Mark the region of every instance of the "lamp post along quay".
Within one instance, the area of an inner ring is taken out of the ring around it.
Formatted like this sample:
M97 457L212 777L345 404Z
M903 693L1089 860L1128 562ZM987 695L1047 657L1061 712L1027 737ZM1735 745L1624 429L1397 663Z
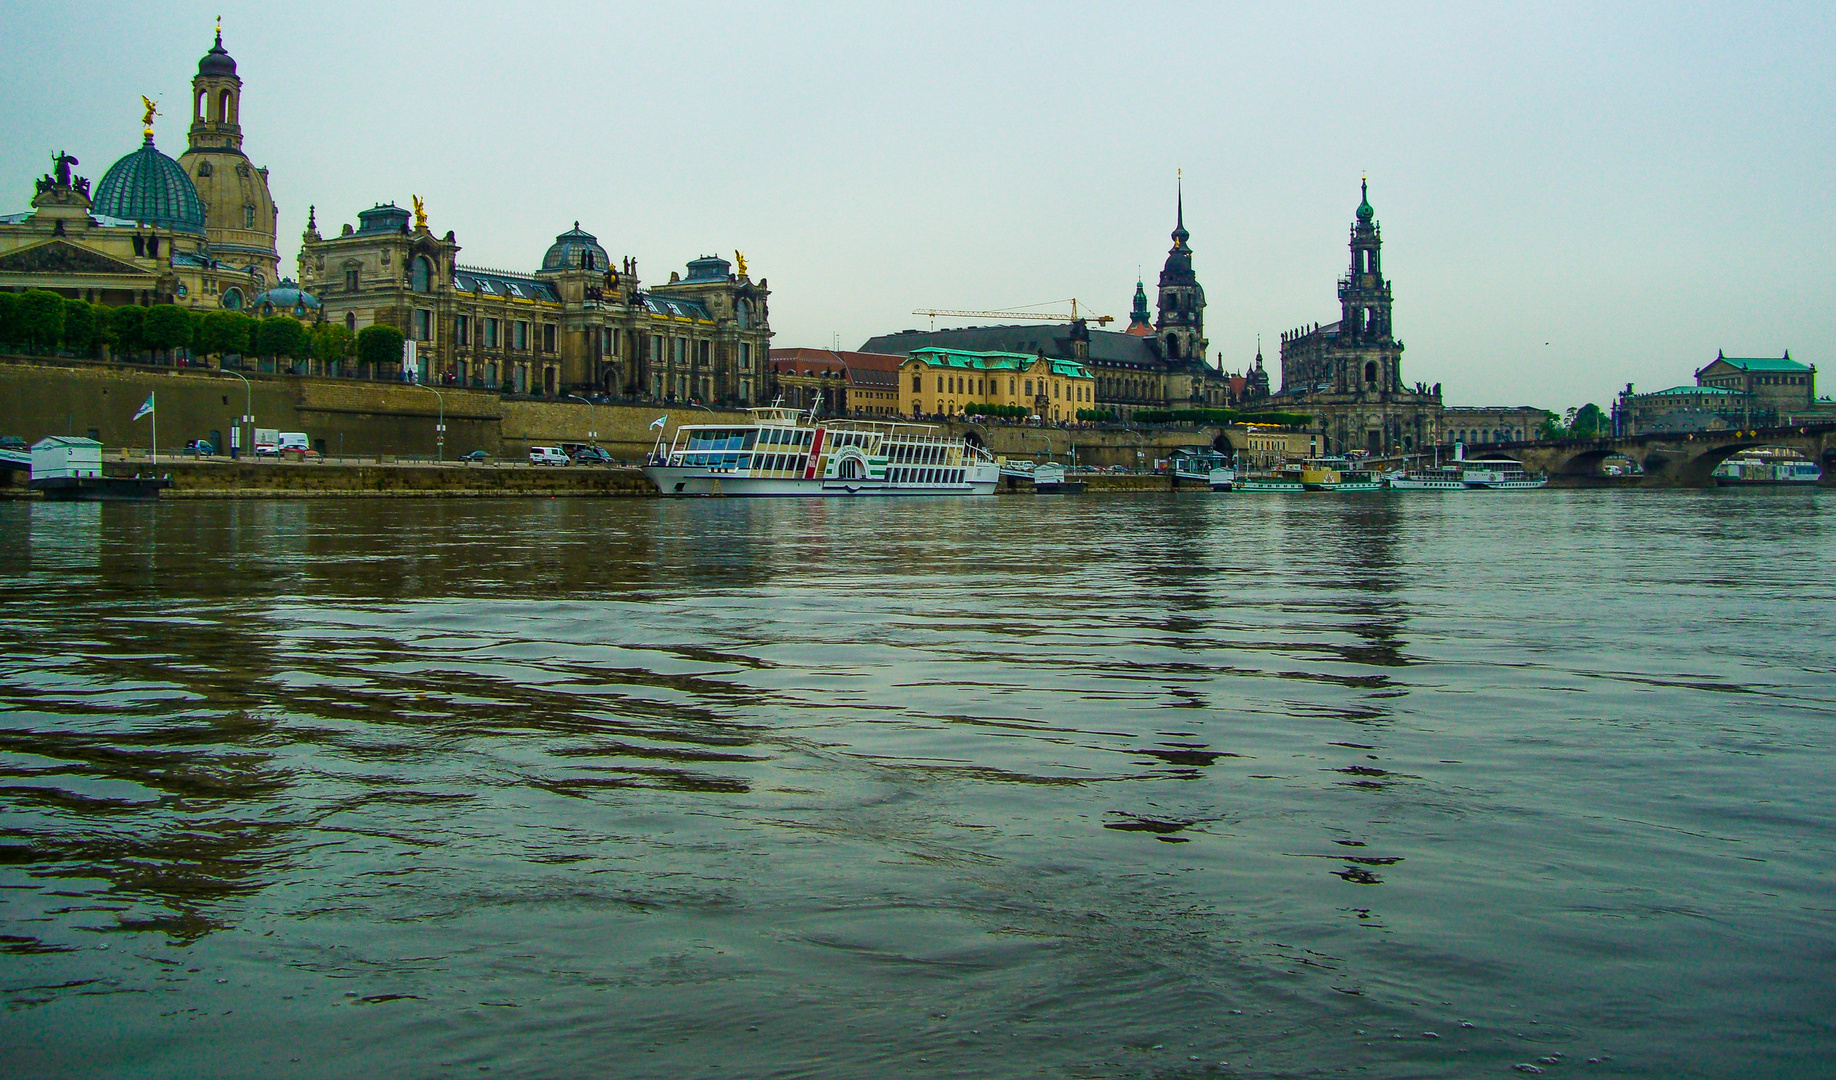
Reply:
M249 425L251 433L251 446L254 420L252 409L252 390L248 380L237 371L220 369L222 373L234 376L243 382L245 387L245 413L239 419L237 426L232 429L231 457L236 458L241 445L241 433L242 425Z
M423 383L413 383L417 386L434 394L439 404L439 417L436 427L436 440L437 460L443 463L444 436L446 429L444 418L444 408L443 395L431 386Z

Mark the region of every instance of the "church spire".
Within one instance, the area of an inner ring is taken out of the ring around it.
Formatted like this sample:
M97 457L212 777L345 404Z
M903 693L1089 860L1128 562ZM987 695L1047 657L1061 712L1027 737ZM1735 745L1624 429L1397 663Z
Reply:
M1143 281L1138 277L1127 333L1136 336L1152 336L1153 329Z
M1184 247L1189 239L1189 234L1183 224L1183 169L1180 176L1176 180L1176 228L1171 235L1176 249Z

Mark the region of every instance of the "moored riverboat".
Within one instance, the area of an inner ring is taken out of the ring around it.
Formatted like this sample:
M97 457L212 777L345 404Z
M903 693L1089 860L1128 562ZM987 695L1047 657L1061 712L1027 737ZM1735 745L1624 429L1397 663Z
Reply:
M1520 461L1501 459L1467 459L1462 463L1460 476L1464 487L1471 489L1502 490L1522 490L1542 488L1548 483L1545 476L1528 474Z
M1053 462L1047 462L1037 465L1033 472L1033 486L1035 494L1080 494L1086 491L1086 481L1067 479L1065 465Z
M1763 449L1736 454L1717 465L1711 474L1719 486L1814 484L1821 479L1821 469L1817 464L1794 453L1781 453Z
M985 450L923 424L835 419L817 420L812 412L775 406L751 409L751 423L682 425L665 451L661 437L643 472L665 496L795 496L799 497L977 495L993 494L1001 468Z
M1460 470L1457 466L1444 466L1439 468L1407 471L1401 475L1388 478L1387 485L1391 490L1406 491L1461 491L1466 489Z
M1300 470L1300 480L1304 490L1319 492L1364 492L1381 490L1384 482L1367 470L1345 458L1337 457L1323 457L1306 460Z

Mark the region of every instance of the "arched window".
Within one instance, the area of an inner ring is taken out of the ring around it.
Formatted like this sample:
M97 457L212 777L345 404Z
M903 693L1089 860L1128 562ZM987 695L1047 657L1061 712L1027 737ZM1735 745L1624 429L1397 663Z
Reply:
M243 297L239 289L232 287L224 290L221 299L221 304L225 309L238 310L243 307Z
M742 299L735 305L735 316L737 325L741 329L750 328L751 308L750 302Z
M1179 345L1177 337L1172 334L1168 334L1165 340L1166 352L1167 359L1179 359Z
M230 106L232 97L231 91L224 89L219 96L216 120L223 123L232 122Z
M354 333L356 329L356 317L354 312L347 312L345 319L346 329Z
M419 256L414 259L411 265L411 290L418 293L431 292L432 264L425 256Z
M1373 361L1365 363L1364 370L1364 379L1367 384L1375 384L1377 380L1377 364Z
M201 121L205 119L205 110L209 92L201 90L197 93L194 105L194 121Z

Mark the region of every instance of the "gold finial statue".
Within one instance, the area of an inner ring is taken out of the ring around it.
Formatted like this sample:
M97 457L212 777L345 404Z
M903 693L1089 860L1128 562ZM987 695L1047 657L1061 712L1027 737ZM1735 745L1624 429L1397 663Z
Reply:
M742 252L736 249L735 252L738 276L743 277L747 276L747 266L746 259Z
M427 220L424 203L419 195L411 196L414 212L416 231L427 229Z
M145 137L149 139L153 138L153 117L159 113L156 102L142 94L141 98L144 107L143 124Z

